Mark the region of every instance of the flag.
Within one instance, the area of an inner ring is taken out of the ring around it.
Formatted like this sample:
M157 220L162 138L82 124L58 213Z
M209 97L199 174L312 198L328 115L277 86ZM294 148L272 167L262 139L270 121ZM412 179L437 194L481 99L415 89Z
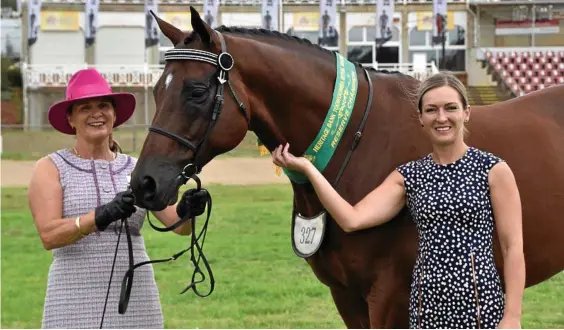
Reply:
M278 21L279 21L278 17L279 9L278 4L279 6L279 0L262 0L262 6L261 11L262 15L262 28L269 30L279 30Z
M212 28L218 27L217 26L217 17L219 4L219 0L204 0L203 13L204 11L204 19L207 24Z
M319 30L319 35L318 44L322 46L338 46L338 28L336 25L336 9L337 5L336 0L320 0L320 7Z
M376 39L381 40L382 43L390 39L392 35L392 29L395 6L394 0L377 0L376 5Z
M99 0L86 0L85 9L84 31L85 35L85 39L86 47L88 47L94 44L98 25L99 4Z
M151 11L156 15L158 15L158 9L157 0L145 0L145 47L151 47L159 43L159 31L157 23L150 11Z
M42 0L30 0L28 10L28 46L32 46L36 42L40 25L41 1Z
M433 44L437 44L442 42L442 34L445 30L448 25L447 18L447 0L433 0Z
M262 11L261 9L262 17L262 28L268 30L274 30L279 31L278 24L278 8L279 4L278 0L262 0Z

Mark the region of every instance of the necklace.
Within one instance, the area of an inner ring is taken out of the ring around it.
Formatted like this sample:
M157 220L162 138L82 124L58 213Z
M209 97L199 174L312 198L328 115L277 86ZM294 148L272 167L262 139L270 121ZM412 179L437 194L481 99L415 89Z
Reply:
M77 148L73 148L72 150L74 154L80 158L85 159L93 160L95 159L91 157L89 158L84 157L80 155L76 149ZM115 160L117 157L117 153L113 152L112 153L112 160Z

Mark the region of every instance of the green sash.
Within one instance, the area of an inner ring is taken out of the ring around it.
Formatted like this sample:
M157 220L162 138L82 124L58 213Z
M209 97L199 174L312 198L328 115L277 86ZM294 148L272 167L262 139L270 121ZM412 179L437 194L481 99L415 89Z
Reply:
M337 73L331 106L328 112L324 122L317 136L305 152L303 156L312 162L321 173L328 164L336 149L348 123L354 107L357 93L358 83L354 64L344 58L340 54L336 53L336 59ZM307 177L300 172L284 169L285 173L291 181L301 184L309 182Z

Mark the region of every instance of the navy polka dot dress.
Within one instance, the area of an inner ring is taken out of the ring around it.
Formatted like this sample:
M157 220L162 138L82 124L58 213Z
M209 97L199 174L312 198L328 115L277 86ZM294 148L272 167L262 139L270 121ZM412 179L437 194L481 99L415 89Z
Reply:
M470 147L462 157L453 163L442 165L435 162L430 155L415 161L409 162L397 168L404 178L407 197L407 205L415 222L419 235L419 244L418 255L413 272L410 299L410 328L496 328L503 315L504 307L504 297L499 276L494 263L493 246L494 219L490 198L488 179L489 169L502 160L492 154Z

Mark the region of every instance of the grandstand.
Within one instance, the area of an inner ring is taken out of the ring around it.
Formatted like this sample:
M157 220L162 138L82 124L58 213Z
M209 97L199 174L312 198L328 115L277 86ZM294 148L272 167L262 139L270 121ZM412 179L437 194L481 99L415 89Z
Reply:
M444 45L433 43L432 22L433 3L429 0L396 0L390 40L382 45L375 45L376 31L375 0L340 0L336 19L341 37L330 49L337 50L351 60L380 69L399 70L421 79L441 69L453 71L468 87L472 104L487 104L526 94L564 82L564 1L504 0L447 0L448 14ZM128 124L146 125L150 123L154 110L151 88L159 77L164 64L163 53L172 46L162 34L157 45L145 47L144 5L142 0L101 0L97 37L94 45L85 48L84 33L84 0L43 0L41 25L37 41L32 47L27 48L27 6L24 2L20 18L22 29L22 67L25 84L24 109L25 127L38 128L46 125L46 115L49 104L63 97L64 88L72 73L82 67L93 66L105 75L114 89L136 93L139 109ZM319 0L283 0L280 28L285 32L317 42L318 36ZM219 24L257 27L261 25L260 0L221 0L218 17ZM203 0L159 0L159 16L186 31L191 30L189 5L202 12Z
M555 52L551 51L542 52L531 49L531 50L512 51L508 53L501 51L486 51L486 58L489 65L489 71L493 77L517 95L521 95L558 84L564 84L564 51Z

